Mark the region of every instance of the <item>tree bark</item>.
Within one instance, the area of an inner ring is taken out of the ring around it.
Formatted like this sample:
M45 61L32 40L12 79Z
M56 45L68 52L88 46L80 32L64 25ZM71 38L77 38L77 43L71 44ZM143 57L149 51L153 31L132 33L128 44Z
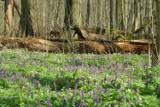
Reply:
M81 0L71 0L71 25L74 26L80 27L82 24L82 22L80 12L81 8L80 10Z
M110 0L110 34L114 33L113 32L113 0Z
M66 30L69 30L71 21L70 22L71 10L71 0L67 1L69 0L66 0L65 3L65 16L64 21Z
M22 13L20 19L20 28L21 36L26 36L24 37L30 36L34 36L34 32L33 27L31 13L31 6L32 0L21 0L21 11Z
M77 27L81 27L82 26L82 22L80 10L82 10L80 8L81 4L81 0L68 0L70 1L66 0L66 2L65 7L66 5L65 10L65 19L64 20L66 29L68 32L68 34L66 34L70 37L68 37L70 41L71 40L73 39L73 34L72 33L74 32L71 32L71 27L70 29L71 26L74 27L72 26Z
M90 0L87 1L87 6L86 19L86 27L88 27L90 23Z
M20 17L21 14L20 9L17 3L16 4L16 0L3 0L1 1L5 1L5 4L4 8L5 6L4 10L5 9L4 13L5 11L4 25L4 35L12 35L13 27L14 27L13 23L14 9L15 7L17 11L17 12L19 15Z
M17 12L20 17L21 15L20 8L18 4L17 5L16 0L13 0L13 5Z
M156 0L156 16L157 14L156 21L156 25L157 23L156 28L156 34L157 32L156 37L156 52L157 53L153 54L153 57L152 66L156 66L156 65L160 66L160 0Z
M5 0L5 15L4 28L4 33L5 35L9 35L11 32L13 28L13 0Z

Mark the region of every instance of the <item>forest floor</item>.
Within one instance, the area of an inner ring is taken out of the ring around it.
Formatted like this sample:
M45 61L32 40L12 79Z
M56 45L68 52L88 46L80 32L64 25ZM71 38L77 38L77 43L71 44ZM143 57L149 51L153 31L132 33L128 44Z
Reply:
M0 51L0 106L3 107L20 107L18 106L27 107L75 107L75 106L79 107L83 106L88 107L149 107L159 107L160 103L160 67L156 67L148 68L148 55L144 54L139 55L135 54L105 54L101 55L89 54L61 54L41 52L31 52L24 49L11 49L7 50Z

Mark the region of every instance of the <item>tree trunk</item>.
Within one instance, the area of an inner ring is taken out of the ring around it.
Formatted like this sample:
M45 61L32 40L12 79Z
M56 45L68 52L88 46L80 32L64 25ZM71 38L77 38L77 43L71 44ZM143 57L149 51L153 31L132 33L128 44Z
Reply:
M153 59L152 63L153 61L152 65L155 66L156 65L160 66L160 0L157 0L156 3L156 11L157 9L156 13L157 11L156 16L157 14L156 23L157 23L156 30L157 31L156 34L157 32L156 37L156 50L157 50L155 54L153 55Z
M122 0L116 0L116 16L115 14L116 18L116 29L123 30L124 30L123 16L123 9L122 4Z
M5 0L5 19L4 23L5 21L4 28L4 33L5 35L9 35L11 32L13 28L13 0Z
M81 0L71 0L71 25L74 26L81 27L82 23L80 10L82 10L80 8L81 4Z
M113 32L113 0L110 0L110 34L114 33Z
M66 29L68 32L68 34L66 34L70 37L68 37L71 41L73 37L72 38L73 35L71 31L70 26L75 27L76 26L77 27L81 27L82 26L82 22L80 10L82 10L80 8L81 4L81 0L68 0L70 1L66 0L66 2L65 7L66 5L65 10L65 21L64 19Z
M21 15L20 8L16 1L17 0L13 0L13 5L17 12L20 17Z
M90 24L90 0L87 1L87 6L86 19L86 26L87 28Z
M70 26L70 22L71 24L70 20L71 10L70 11L71 7L71 0L67 1L69 0L66 0L65 3L65 16L64 21L66 30L69 30Z
M20 26L21 36L27 36L25 37L30 36L34 36L33 26L32 22L31 11L31 6L32 0L21 0L21 9L22 13L20 19Z

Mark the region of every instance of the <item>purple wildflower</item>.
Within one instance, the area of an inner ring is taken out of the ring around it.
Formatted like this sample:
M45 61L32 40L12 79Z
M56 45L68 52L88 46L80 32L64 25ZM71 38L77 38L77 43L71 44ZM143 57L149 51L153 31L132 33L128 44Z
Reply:
M2 70L0 73L0 76L3 77L7 77L7 72Z
M115 80L116 82L121 74L121 72L117 70L116 72L116 76Z
M137 105L139 101L138 96L135 100L135 102Z
M85 96L84 91L83 89L80 93L81 97L84 98L85 97L84 94Z
M51 102L50 98L47 98L46 101L47 107L51 107L52 105L51 106Z
M127 71L126 67L123 67L122 71L125 72Z
M119 65L117 61L115 65L115 70L117 71L119 67Z
M103 74L104 70L104 67L103 66L99 66L98 68Z
M99 91L100 91L101 94L104 94L105 90L102 86Z
M34 85L35 86L39 88L40 88L40 84L38 80L34 79L33 81Z
M77 67L75 66L70 66L70 71L76 71L77 69Z
M89 97L92 97L93 96L93 92L92 90L89 94Z
M107 70L110 70L112 67L112 65L109 65L107 68Z
M136 88L135 93L138 94L139 92L139 88Z
M96 98L93 99L93 101L94 105L98 105L99 100L100 99L96 97Z
M18 74L13 74L12 77L13 81L16 81L19 76Z
M96 72L96 70L94 66L91 66L90 69L91 74L95 74Z
M123 89L121 85L120 88L119 87L118 92L121 92Z

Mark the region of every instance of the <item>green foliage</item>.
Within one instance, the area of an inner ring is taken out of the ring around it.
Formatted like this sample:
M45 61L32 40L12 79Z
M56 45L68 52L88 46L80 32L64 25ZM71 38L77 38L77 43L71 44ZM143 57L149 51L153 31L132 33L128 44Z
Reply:
M135 107L133 106L148 107L158 107L160 98L160 67L148 68L147 65L147 55L120 54L109 54L103 55L85 54L81 55L77 54L59 54L47 53L29 52L25 50L9 50L0 52L0 106L5 107L33 107L37 106L68 107L78 107L82 106L93 107L118 106L126 107L128 106Z

